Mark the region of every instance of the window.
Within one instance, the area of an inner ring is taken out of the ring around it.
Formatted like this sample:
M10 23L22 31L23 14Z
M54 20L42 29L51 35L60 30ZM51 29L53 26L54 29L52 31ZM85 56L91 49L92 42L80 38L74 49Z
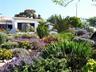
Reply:
M30 25L34 27L35 27L35 23L31 23Z
M10 29L12 29L12 25L8 25L8 29L12 30Z
M22 30L22 23L18 23L18 29L21 30Z

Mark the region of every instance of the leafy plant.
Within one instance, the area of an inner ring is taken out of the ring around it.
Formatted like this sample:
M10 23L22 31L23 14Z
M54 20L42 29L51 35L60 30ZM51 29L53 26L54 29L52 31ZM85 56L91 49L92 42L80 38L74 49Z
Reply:
M34 61L31 65L23 64L23 65L20 69L19 66L15 67L14 71L23 72L70 72L70 70L71 69L67 68L67 63L66 65L67 61L66 59L60 59L62 60L58 59L49 59L43 60L45 59L42 59Z
M54 35L48 35L48 36L43 38L43 41L46 43L57 42L58 41L58 37L57 37Z
M84 66L83 71L84 72L96 72L96 61L93 59L89 59L86 65Z
M29 41L20 41L19 43L19 47L22 48L30 49L31 47L31 45Z
M42 38L48 35L49 34L48 27L45 22L40 22L40 23L37 28L37 33L40 38Z
M61 59L53 58L54 59L50 59L46 58L48 59L41 59L37 61L33 62L32 67L31 65L32 70L31 68L32 72L70 72L70 70L67 66L67 60L65 58Z
M18 43L16 42L6 42L2 44L1 43L1 48L11 49L14 48L18 47Z
M90 46L84 43L85 44L81 43L78 43L71 41L66 40L63 42L52 43L47 46L48 47L44 49L46 50L44 50L42 56L44 59L51 58L55 58L53 57L60 59L64 58L68 59L69 68L70 66L73 72L75 68L75 71L77 69L81 69L84 65L85 64L86 64L87 59L92 55L92 51Z
M56 35L60 41L63 40L68 39L66 40L71 40L75 37L74 33L70 32L62 32Z
M10 50L4 49L0 49L0 58L1 60L5 59L9 59L13 57L13 52Z
M4 41L5 43L7 39L7 35L4 33L0 33L0 44L4 43Z

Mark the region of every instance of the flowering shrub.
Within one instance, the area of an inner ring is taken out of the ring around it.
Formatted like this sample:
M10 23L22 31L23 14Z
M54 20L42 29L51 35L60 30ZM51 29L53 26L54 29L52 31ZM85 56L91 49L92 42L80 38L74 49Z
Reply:
M11 59L13 56L13 52L10 50L4 49L0 49L0 58L1 60L6 59Z
M31 46L29 41L20 41L19 43L19 47L22 48L30 49L31 47Z

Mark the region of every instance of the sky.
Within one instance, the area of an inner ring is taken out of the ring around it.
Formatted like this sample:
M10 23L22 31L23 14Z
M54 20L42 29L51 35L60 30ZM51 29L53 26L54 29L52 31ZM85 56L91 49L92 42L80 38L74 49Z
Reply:
M33 9L37 12L35 13L42 15L40 16L46 19L50 17L50 16L55 14L60 15L64 16L62 17L71 16L76 16L76 6L77 0L76 0L71 3L66 7L61 7L63 6L56 5L50 0L0 0L0 10L1 16L8 16L13 17L14 15L19 13L20 12L24 11L26 9ZM82 0L78 3L77 16L79 17L86 18L96 16L96 6L94 6L92 2L90 1L92 0Z

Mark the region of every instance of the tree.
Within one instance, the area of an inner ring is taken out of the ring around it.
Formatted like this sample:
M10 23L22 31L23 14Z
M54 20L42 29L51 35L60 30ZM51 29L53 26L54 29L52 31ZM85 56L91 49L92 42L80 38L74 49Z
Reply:
M93 18L89 18L87 21L89 22L89 25L94 26L96 26L96 17L91 17Z
M56 4L58 4L65 7L70 3L75 0L51 0Z
M58 4L65 7L69 4L75 0L51 0L56 4ZM96 0L90 0L95 3L96 1ZM79 1L81 0L77 0Z
M57 16L58 15L53 15L46 21L50 22L53 26L53 29L55 29L59 32L63 32L63 31L68 29L69 25L66 23L65 22L64 18L61 17L61 15Z
M58 15L52 15L47 21L51 23L52 24L54 29L55 29L59 32L62 32L70 28L71 27L77 27L81 28L83 25L80 19L81 18L75 17L71 17L67 16L66 18L62 18L61 15L57 16Z
M15 15L15 17L26 17L30 18L37 19L39 18L40 20L40 14L38 17L35 13L37 12L35 10L31 9L28 9L24 10L24 12L20 12L20 13Z
M69 26L72 27L77 27L81 28L83 25L80 19L81 18L75 17L69 17L69 16L65 18L66 23L71 25Z

